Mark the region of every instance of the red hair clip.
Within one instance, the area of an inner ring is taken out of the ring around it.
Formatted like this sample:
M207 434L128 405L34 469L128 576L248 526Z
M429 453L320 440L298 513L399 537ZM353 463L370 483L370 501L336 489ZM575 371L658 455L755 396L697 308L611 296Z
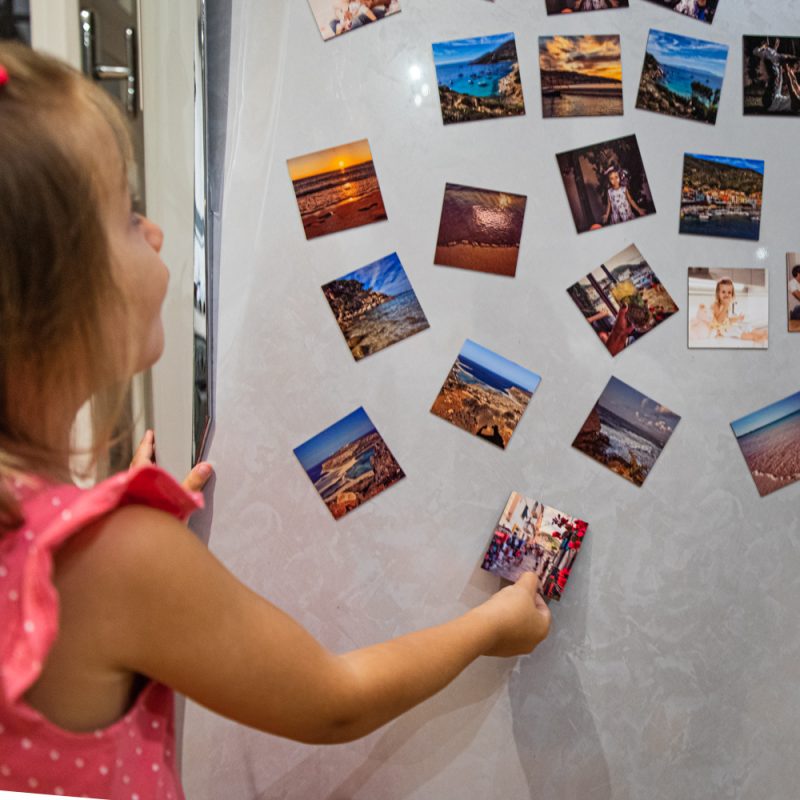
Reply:
M0 87L2 87L9 82L9 75L8 71L4 66L0 64Z

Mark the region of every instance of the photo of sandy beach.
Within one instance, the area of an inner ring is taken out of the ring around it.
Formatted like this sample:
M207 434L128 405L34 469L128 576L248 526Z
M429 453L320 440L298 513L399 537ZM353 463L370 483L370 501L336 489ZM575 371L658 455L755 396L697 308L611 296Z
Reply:
M380 20L399 12L400 8L399 0L359 0L355 2L348 0L309 0L310 6L322 36L323 40L328 40L350 31Z
M507 446L509 441L541 379L538 375L502 357L470 340L466 340L431 409L432 413L453 424L503 449Z
M745 115L796 116L800 113L800 38L775 36L743 36L743 111Z
M547 118L558 117L623 115L622 72L619 35L595 36L581 36L539 36L539 55L543 116Z
M574 561L581 547L589 524L515 492L512 492L493 533L491 541L482 561L482 568L515 583L524 572L533 572L538 576L540 591L545 600L560 600L567 583Z
M656 211L635 134L557 154L557 160L577 232L580 233L630 221L654 213Z
M322 289L353 356L356 361L428 328L429 324L399 259L396 253L387 256L324 285Z
M800 332L800 253L791 252L786 254L787 276L787 296L788 332Z
M762 497L800 480L800 391L792 395L730 423L759 493Z
M386 213L368 141L364 139L352 143L327 149L291 159L287 161L306 237L308 240L321 236L387 219Z
M436 43L432 45L443 121L445 125L453 123L493 118L524 115L525 107L515 41L513 33L493 35Z
M295 449L295 454L334 518L338 519L391 486L404 477L404 473L364 410L362 406Z
M526 196L446 183L442 211L434 260L434 264L509 276L515 276L527 198Z
M730 269L693 267L688 269L689 293L688 326L688 348L741 349L766 349L768 345L769 296L767 270L762 268L746 269Z
M574 447L638 486L642 485L678 424L680 417L665 407L616 378L612 376L573 443Z
M566 290L612 356L616 355L678 311L678 307L636 246L632 244Z
M659 6L707 23L712 23L716 12L719 0L649 0Z
M651 28L648 39L636 106L636 108L711 124L716 123L728 52L728 46L712 42L693 38Z
M545 0L546 4L547 15L564 14L589 11L612 9L629 7L629 0Z
M764 164L761 160L686 153L684 158L679 233L745 239L757 241L760 235Z

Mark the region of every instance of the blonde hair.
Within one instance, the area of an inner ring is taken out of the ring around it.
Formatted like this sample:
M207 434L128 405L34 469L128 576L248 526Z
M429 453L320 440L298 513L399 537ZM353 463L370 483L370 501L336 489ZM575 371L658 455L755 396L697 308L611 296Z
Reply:
M24 472L65 479L73 446L64 439L64 410L75 411L89 396L102 399L92 407L103 411L93 414L94 441L89 454L92 462L110 446L124 399L124 388L120 386L119 348L105 332L107 308L124 313L124 301L113 279L111 254L101 209L113 193L113 166L108 166L109 153L98 147L103 131L112 135L120 156L120 182L125 182L131 158L131 145L123 117L107 94L69 66L16 43L0 43L0 63L9 73L8 83L0 88L0 530L18 527L24 519L7 483L11 477Z
M729 278L723 278L717 282L715 289L715 298L717 303L721 305L721 303L719 295L720 287L724 285L728 285L731 287L732 299L735 298L735 289L733 281Z

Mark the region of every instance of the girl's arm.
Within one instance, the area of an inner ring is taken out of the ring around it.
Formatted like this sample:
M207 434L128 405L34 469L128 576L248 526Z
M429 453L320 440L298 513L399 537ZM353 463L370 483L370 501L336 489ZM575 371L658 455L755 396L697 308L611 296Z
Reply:
M182 524L151 508L131 506L118 510L72 539L57 563L55 579L62 605L62 636L78 635L91 637L94 669L98 661L121 674L140 673L166 684L217 713L260 730L309 743L338 743L365 735L442 689L479 655L509 656L530 652L548 633L550 616L532 573L496 594L484 604L447 623L341 655L328 651L292 618L244 586ZM313 581L335 580L335 576L315 575Z
M366 15L370 21L377 21L377 17L367 5L362 5L360 13L362 13Z
M644 212L636 203L633 199L628 189L626 187L626 195L630 204L631 204L632 208L636 211L639 216L643 216Z
M606 210L603 216L602 220L602 224L606 224L609 218L611 211L611 204L610 197L607 192L607 199Z

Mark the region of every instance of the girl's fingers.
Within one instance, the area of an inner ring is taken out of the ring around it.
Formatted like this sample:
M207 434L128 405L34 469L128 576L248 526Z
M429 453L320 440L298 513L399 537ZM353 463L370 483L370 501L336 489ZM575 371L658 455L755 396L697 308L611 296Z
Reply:
M155 463L155 449L154 432L151 430L147 430L144 435L138 447L133 456L130 466L130 468L135 468Z
M202 490L210 478L213 474L213 467L207 462L200 462L193 468L184 480L182 485L188 490L197 492Z

